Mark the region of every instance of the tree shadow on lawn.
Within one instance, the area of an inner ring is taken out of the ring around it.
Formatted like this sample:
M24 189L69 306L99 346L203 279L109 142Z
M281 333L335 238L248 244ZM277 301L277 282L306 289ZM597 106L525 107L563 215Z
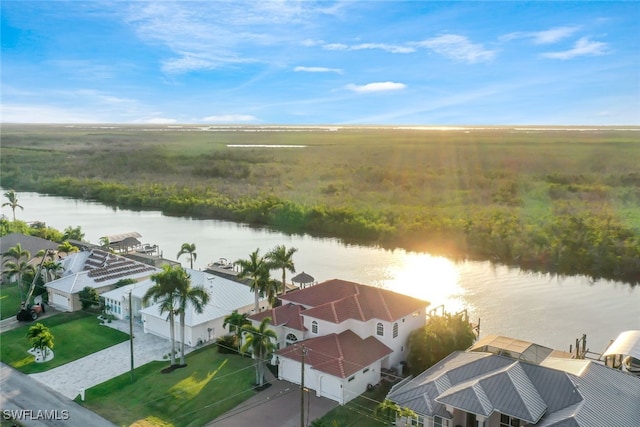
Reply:
M172 374L161 374L161 370L168 368L167 362L154 361L134 369L133 382L130 373L125 373L87 390L85 402L76 397L76 401L119 425L130 425L134 422L152 417L176 425L194 426L203 425L250 397L253 393L244 394L245 391L252 391L253 370L250 362L237 357L221 357L212 351L210 346L195 351L187 355L188 368L175 370Z
M162 369L160 372L164 374L167 374L173 372L173 371L178 369L187 367L189 365L185 364L174 364Z

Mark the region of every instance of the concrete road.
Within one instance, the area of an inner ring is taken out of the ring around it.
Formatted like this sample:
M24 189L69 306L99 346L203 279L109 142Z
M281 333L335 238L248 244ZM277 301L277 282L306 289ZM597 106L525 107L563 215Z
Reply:
M6 419L12 414L21 425L32 427L55 426L74 427L115 427L112 423L76 403L54 390L15 370L4 363L0 363L0 416Z

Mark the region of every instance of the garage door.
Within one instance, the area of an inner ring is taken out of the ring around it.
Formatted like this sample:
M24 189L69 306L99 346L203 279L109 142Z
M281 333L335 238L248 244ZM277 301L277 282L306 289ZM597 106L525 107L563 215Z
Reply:
M67 297L59 294L53 293L52 295L53 299L52 304L62 310L66 310L69 311L71 310L69 306L69 301Z

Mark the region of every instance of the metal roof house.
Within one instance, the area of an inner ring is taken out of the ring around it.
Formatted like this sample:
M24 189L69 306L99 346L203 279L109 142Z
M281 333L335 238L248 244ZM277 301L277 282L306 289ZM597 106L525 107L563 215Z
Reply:
M520 359L479 351L453 353L418 376L394 385L386 398L400 406L411 409L418 416L413 419L398 419L395 426L498 427L519 427L523 426L554 427L640 426L640 379L623 372L589 360L548 357L538 364Z
M224 326L224 318L234 311L250 314L254 308L254 294L247 285L202 271L186 269L190 277L192 286L203 286L209 294L210 298L202 313L197 313L189 303L185 313L185 345L192 347L213 340L220 336L224 335L229 332ZM160 337L170 339L170 326L166 313L160 314L159 304L154 304L147 307L141 308L138 312L141 316L145 333L151 333ZM177 338L179 334L179 315L174 318ZM259 303L264 304L267 299L261 298Z
M86 287L94 288L100 294L116 288L118 282L123 279L131 279L137 282L147 279L153 274L161 271L160 269L134 261L124 257L98 249L71 254L64 259L62 277L46 284L49 304L62 311L76 311L81 309L81 303L79 297L79 292Z

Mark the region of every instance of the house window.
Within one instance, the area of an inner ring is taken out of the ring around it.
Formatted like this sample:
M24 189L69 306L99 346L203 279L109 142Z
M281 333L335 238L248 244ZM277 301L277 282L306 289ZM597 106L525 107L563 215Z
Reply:
M365 368L363 371L363 374L368 372L369 370L369 368Z
M297 342L297 338L295 334L292 333L288 333L286 336L286 344L289 345L293 343Z
M420 315L420 311L415 312L413 313L413 317L418 317Z
M398 323L396 323L398 322L394 323L393 328L393 338L396 338L398 335Z
M379 336L383 336L384 334L384 327L382 323L378 322L376 326L376 334Z
M433 416L433 426L436 427L449 427L450 425L450 420L448 419L437 416ZM423 421L424 424L424 418L422 421Z
M311 330L313 334L318 334L318 322L316 321L312 321L311 328Z
M520 419L515 418L504 414L501 414L500 418L500 422L499 426L502 427L519 427L523 425Z
M348 381L350 382L354 380L355 378L355 376L353 376L349 378Z

